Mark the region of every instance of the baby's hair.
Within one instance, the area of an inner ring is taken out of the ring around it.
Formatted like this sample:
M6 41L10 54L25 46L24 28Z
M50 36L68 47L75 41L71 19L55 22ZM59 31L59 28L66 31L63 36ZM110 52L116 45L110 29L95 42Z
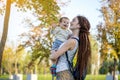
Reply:
M61 17L59 21L60 22L62 22L62 19L68 19L69 21L69 18L67 17Z

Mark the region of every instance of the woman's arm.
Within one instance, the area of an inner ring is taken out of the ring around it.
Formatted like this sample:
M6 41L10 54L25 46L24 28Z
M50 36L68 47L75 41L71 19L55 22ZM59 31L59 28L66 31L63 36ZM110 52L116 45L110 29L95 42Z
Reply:
M53 50L51 52L50 58L51 60L55 60L60 56L66 52L68 50L72 50L75 46L75 40L73 39L68 39L57 51Z

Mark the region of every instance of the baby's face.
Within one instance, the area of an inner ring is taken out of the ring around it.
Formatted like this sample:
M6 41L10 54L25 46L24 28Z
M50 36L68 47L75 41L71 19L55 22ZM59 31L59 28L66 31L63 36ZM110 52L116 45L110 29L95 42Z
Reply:
M69 20L64 18L63 18L61 23L60 21L60 26L65 29L68 28L69 24Z

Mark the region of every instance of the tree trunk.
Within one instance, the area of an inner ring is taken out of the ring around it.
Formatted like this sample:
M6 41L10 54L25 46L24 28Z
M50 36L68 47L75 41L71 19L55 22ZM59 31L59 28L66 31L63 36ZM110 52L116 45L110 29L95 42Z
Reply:
M6 10L4 20L4 24L2 36L0 43L0 72L1 72L2 64L2 58L5 45L7 37L8 29L8 27L10 15L11 1L12 0L7 0L6 3ZM0 74L1 74L1 73L0 73Z
M19 73L18 72L17 60L16 62L15 60L15 67L14 65L15 70L15 74Z

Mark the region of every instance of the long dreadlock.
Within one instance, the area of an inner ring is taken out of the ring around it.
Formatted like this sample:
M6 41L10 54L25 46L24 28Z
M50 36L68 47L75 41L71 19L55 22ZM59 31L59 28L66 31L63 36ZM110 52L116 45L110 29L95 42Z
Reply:
M82 80L80 79L82 78L78 79L80 78L78 77L82 77L83 72L86 67L87 69L88 62L90 58L91 54L91 48L89 39L88 34L89 36L90 24L89 22L85 17L81 16L77 16L77 18L79 22L80 28L79 35L79 39L80 39L78 51L77 58L77 66L76 64L78 71L79 69L80 75L81 76L78 76L77 80Z

